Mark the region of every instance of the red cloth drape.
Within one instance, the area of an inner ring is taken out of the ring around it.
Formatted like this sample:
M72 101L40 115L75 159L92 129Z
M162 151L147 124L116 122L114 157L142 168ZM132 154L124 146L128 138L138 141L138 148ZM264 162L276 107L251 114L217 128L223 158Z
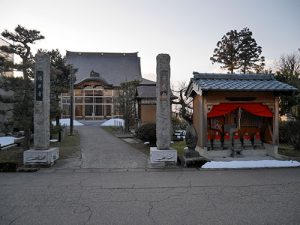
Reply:
M237 104L233 104L221 103L218 105L214 105L212 108L212 109L207 115L208 118L222 116L231 112L238 108L240 106Z
M241 107L244 110L248 112L257 116L264 117L273 117L273 114L268 107L268 106L258 103L254 103L250 104L242 104Z
M240 107L244 110L254 115L262 117L273 117L273 114L267 106L262 104L263 103L221 103L217 105L214 105L212 109L207 115L208 118L222 116L227 114L235 110Z

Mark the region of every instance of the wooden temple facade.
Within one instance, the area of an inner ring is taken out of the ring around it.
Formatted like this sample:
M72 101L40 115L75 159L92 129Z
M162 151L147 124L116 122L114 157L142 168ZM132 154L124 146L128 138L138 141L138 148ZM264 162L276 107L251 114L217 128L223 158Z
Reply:
M116 53L94 52L75 52L67 51L66 56L66 62L71 65L77 70L76 74L76 82L74 83L73 104L73 108L74 118L78 119L93 120L107 119L115 117L122 117L115 106L114 100L118 95L118 90L121 83L136 80L142 80L140 65L140 59L137 53ZM70 103L71 99L69 93L63 93L61 97L61 107L63 112L62 117L70 117Z

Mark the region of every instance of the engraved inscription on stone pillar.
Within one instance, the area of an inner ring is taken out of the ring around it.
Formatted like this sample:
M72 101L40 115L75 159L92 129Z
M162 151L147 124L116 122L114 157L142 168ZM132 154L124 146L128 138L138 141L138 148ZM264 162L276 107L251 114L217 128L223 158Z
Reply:
M35 80L36 84L35 89L36 87L36 101L43 101L43 71L36 71L36 78Z
M160 99L163 100L167 100L168 90L169 90L168 79L168 71L164 70L159 73L161 73L160 75L161 79L160 84Z

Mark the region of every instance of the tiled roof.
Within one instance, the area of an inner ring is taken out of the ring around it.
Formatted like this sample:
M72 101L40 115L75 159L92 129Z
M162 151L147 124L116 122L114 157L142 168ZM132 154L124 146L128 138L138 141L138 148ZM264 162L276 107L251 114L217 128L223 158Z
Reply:
M138 86L137 87L136 94L136 98L140 98L139 99L143 98L143 99L147 98L156 99L156 83L152 84L141 84ZM176 99L178 98L174 95L172 91L171 92L171 99Z
M80 82L86 78L90 77L91 71L95 73L99 73L102 78L110 84L114 86L118 86L124 82L136 80L140 80L143 78L141 76L140 59L136 53L112 53L90 52L73 52L67 51L66 58L67 63L73 65L73 67L78 69L76 76L76 83Z
M142 78L141 83L140 81L140 85L156 85L156 82L148 79Z
M192 92L192 89L196 91L254 91L258 91L263 92L261 91L282 92L297 92L296 88L292 86L282 82L276 80L273 75L241 74L201 74L194 71L194 78L192 78L190 83L188 92Z
M155 84L153 85L143 85L137 86L137 98L156 98L156 86Z

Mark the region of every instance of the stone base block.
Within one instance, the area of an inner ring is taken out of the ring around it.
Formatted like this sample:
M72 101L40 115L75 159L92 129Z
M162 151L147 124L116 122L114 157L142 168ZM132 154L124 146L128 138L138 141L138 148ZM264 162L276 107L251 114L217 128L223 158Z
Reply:
M166 162L172 162L177 163L177 151L173 149L162 150L158 150L157 147L150 147L150 163L152 164Z
M23 152L23 159L24 165L34 165L45 166L49 166L53 165L55 161L59 158L59 149L57 148L51 148L47 150L39 150L31 149Z

